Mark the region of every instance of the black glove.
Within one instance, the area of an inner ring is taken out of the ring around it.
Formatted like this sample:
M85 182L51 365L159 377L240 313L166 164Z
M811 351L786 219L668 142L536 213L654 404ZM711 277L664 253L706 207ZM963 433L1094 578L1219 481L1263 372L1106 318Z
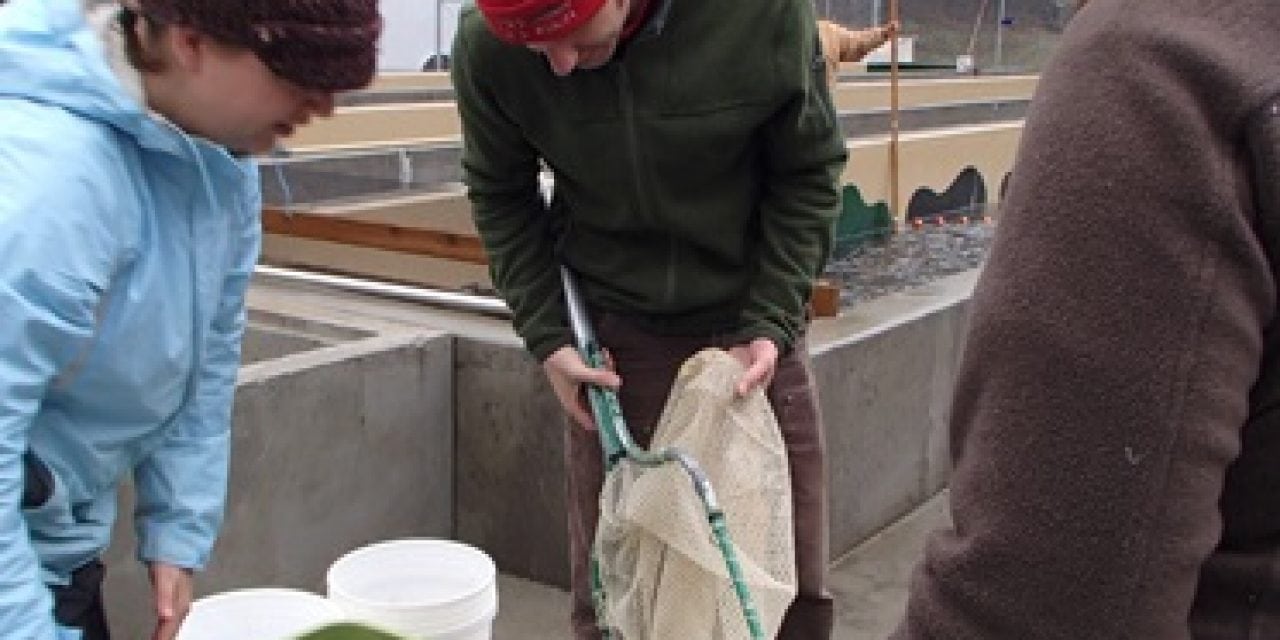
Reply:
M49 469L34 453L27 451L22 457L24 483L21 504L21 509L30 509L39 508L49 501L52 496L54 488L54 479Z

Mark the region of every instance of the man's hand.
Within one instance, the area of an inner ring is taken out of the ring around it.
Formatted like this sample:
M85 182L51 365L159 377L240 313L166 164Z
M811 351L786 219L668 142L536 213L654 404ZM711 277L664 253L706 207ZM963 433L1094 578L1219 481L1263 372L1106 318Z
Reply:
M765 338L755 338L750 343L734 346L727 350L745 367L746 371L740 379L735 391L740 398L750 393L758 386L767 388L775 373L779 352L777 347L772 340Z
M559 401L564 409L578 425L587 430L594 431L596 426L582 392L582 384L593 384L616 390L621 386L621 379L613 372L611 362L609 369L594 369L587 366L575 348L571 346L564 346L551 354L542 364L544 370Z
M190 608L192 600L192 580L190 570L159 562L152 562L149 566L150 577L153 588L157 624L151 640L173 640L177 633Z

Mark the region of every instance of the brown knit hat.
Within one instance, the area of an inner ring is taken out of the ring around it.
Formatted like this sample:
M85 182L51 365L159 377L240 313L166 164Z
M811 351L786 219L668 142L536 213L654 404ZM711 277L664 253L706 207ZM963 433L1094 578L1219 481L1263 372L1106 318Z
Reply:
M133 0L139 12L163 23L185 25L232 45L243 46L255 52L274 73L305 88L329 91L341 91L365 87L372 80L376 66L376 44L382 24L375 0Z

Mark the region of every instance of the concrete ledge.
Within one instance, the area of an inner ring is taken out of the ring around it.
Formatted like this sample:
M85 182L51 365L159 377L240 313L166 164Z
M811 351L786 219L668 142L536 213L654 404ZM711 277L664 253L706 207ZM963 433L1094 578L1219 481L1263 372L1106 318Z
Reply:
M340 343L374 336L371 332L308 321L301 319L255 311L250 311L242 345L242 363L246 365L281 358L295 353L332 346Z
M411 103L389 103L339 107L332 118L320 119L298 130L288 144L293 148L361 142L386 142L398 139L459 135L460 121L454 102L424 101ZM945 78L903 77L899 87L899 105L905 109L945 103L991 100L1005 101L1030 99L1038 83L1038 75L1015 76L961 76ZM891 84L886 78L863 82L842 82L833 88L832 97L839 112L889 108L891 100ZM429 101L439 93L424 94L420 92L416 96ZM404 90L404 87L385 86L374 91Z
M448 72L431 72L421 73L407 72L380 75L368 89L338 95L338 106L347 106L455 100ZM1035 87L1037 77L1020 73L1004 74L962 75L949 71L905 71L902 78L904 87L913 87L912 91L924 91L926 96L936 94L949 83L964 83L989 87L991 92L1013 96L1030 94ZM862 98L852 98L860 104L872 104L878 98L888 103L888 82L884 73L868 73L863 63L843 63L835 89L836 99L845 99L859 92L857 86L865 87Z
M427 102L438 101L453 101L454 93L451 87L406 87L374 89L339 94L334 98L338 107L353 106L364 106L386 104Z
M286 205L374 195L381 197L394 197L396 191L442 189L461 181L461 145L456 139L445 142L354 150L263 159L261 178L264 201L269 204Z
M355 219L462 233L474 233L469 204L456 181L460 179L457 146L440 145L346 155L292 158L267 162L263 171L264 196L267 203L279 204L288 201L302 208L315 208ZM1024 104L984 105L956 105L954 114L936 116L944 119L988 108L993 121L980 124L934 128L902 133L899 145L900 168L898 201L903 209L918 189L929 189L942 194L968 166L977 169L986 184L981 196L989 206L1003 199L1002 186L1013 165L1023 129L1022 121L1000 119L1025 108ZM462 274L443 262L424 268L401 256L358 255L332 242L313 248L303 240L269 237L264 256L275 264L304 265L443 286L489 286L486 270L465 269ZM888 135L866 135L848 140L849 159L841 181L856 186L867 203L889 201L890 179L888 163L890 144ZM282 171L291 191L286 199L278 173ZM447 278L431 280L432 270L440 270ZM374 263L395 264L384 269L368 266ZM339 256L331 264L324 255ZM882 112L865 116L884 119Z
M899 110L900 132L910 132L936 128L1021 120L1025 118L1030 104L1030 99L1008 99L952 102L904 109ZM891 111L887 108L840 112L838 116L842 130L849 137L887 133L890 129Z
M451 80L448 71L428 71L424 72L412 71L405 72L381 72L375 78L369 90L417 89L422 88L451 88Z
M1029 99L1038 85L1039 75L977 76L958 76L952 74L948 77L921 78L909 76L902 78L899 89L900 104L903 108L958 101L1003 100ZM849 110L888 108L891 97L891 80L879 74L876 79L853 82L841 82L833 88L833 98L838 109Z
M914 193L923 188L943 194L967 167L975 167L986 185L979 197L988 205L996 205L1002 198L1001 187L1013 164L1023 128L1022 121L1000 121L983 124L932 129L902 134L898 148L900 160L898 201L902 216ZM264 243L263 261L274 265L307 267L438 287L487 290L492 287L487 268L444 260L269 234ZM348 218L470 235L474 233L469 204L457 185L446 185L433 192L383 192L383 199L326 204L318 209ZM857 137L847 143L850 156L841 181L857 186L863 199L869 203L889 201L890 179L888 164L890 141L887 135ZM364 178L333 176L326 178L318 176L316 182L326 189L345 189L343 180L358 182ZM295 202L313 196L295 188ZM268 167L263 177L270 186L272 169ZM442 147L431 153L447 154Z
M266 158L263 162L262 184L265 202L273 204L310 203L341 198L380 196L393 196L397 190L416 190L441 189L461 181L461 147L455 131L454 135L426 144L405 140L398 146L385 140L370 142L376 146L366 148L332 149L316 152L300 149L292 156ZM936 128L1020 121L1027 113L1029 98L947 102L906 108L900 111L899 123L901 132L925 132ZM848 138L861 138L884 135L890 131L890 112L886 107L839 112L840 125Z

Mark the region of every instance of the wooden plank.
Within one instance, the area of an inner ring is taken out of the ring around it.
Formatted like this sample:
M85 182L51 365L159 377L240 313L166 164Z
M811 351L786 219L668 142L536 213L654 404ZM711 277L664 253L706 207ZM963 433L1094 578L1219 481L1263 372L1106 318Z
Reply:
M471 264L486 265L487 259L481 241L475 236L401 226L383 223L354 220L335 216L301 212L286 213L278 209L267 207L262 212L263 229L266 233L325 241L415 255L443 258Z
M487 265L487 259L479 238L475 236L400 226L386 223L355 220L336 216L301 212L286 213L278 209L269 207L262 210L263 232L280 236L332 242L344 245L371 248L404 254L440 258L476 265ZM815 282L809 307L815 317L833 317L839 314L839 286L828 280L820 279Z

